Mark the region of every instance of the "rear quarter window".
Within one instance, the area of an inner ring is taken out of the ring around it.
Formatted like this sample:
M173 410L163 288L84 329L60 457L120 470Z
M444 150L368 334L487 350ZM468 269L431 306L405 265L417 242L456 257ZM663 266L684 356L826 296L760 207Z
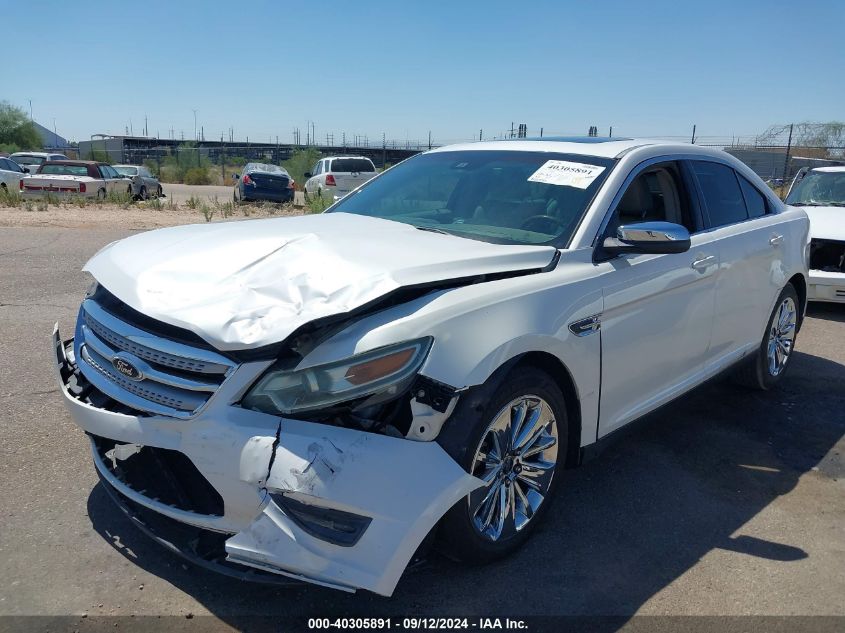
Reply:
M768 209L765 197L750 182L740 175L737 175L746 205L749 217L752 218L761 217L767 213Z

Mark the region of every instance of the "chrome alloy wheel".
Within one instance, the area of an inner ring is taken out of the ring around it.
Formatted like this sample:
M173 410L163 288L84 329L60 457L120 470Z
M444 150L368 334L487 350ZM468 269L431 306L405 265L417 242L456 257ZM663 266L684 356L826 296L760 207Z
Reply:
M793 348L796 330L797 318L797 312L796 305L792 297L787 296L782 301L770 325L767 349L768 369L771 376L778 376L785 368Z
M467 497L473 525L479 534L492 541L504 540L521 530L532 520L549 490L557 461L558 443L558 432L552 409L546 401L534 395L526 395L512 401L501 409L487 428L475 453L471 473L486 483Z

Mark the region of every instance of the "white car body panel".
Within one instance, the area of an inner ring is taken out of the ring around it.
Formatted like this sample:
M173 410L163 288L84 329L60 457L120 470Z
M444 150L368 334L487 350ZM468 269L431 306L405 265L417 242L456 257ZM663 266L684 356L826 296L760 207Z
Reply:
M29 175L23 179L23 185L22 194L26 196L38 197L47 194L60 196L67 195L89 198L96 198L98 191L106 187L105 181L92 178L88 176L80 176L49 174ZM79 193L80 183L85 183L86 192Z
M421 231L406 224L346 214L327 214L263 220L246 223L179 226L136 235L105 248L87 263L86 270L130 306L147 315L175 326L189 328L221 351L262 346L282 341L300 326L319 318L346 313L401 287L496 272L543 268L553 260L554 247L499 246ZM377 238L366 250L360 248L362 240ZM278 276L285 269L287 278Z
M810 220L810 232L811 238L845 242L845 207L798 207L806 212ZM809 275L809 286L808 295L810 300L817 301L839 303L845 303L845 273L811 269Z
M794 275L807 276L808 219L802 210L785 208L746 167L728 155L692 146L621 140L594 144L535 141L493 142L439 149L546 151L618 158L567 247L494 245L420 230L405 224L343 213L169 228L134 236L103 248L84 268L117 298L147 317L191 331L221 351L254 350L282 341L303 325L359 311L304 353L296 367L307 368L404 341L430 336L434 342L418 373L454 389L458 399L508 363L530 353L555 361L572 385L580 430L579 447L584 447L701 383L758 347L778 293ZM128 490L118 481L108 481L127 497L175 520L233 534L225 544L231 561L350 591L360 587L389 596L418 545L447 510L482 482L466 473L435 440L452 409L438 413L412 396L413 423L406 437L394 437L246 410L236 403L272 361L242 362L201 411L189 419L121 414L85 404L71 394L58 373L65 402L77 424L92 434L128 443L177 450L186 455L225 499L225 516L191 515ZM663 255L624 254L600 263L593 260L594 246L606 216L630 174L651 160L707 157L728 164L759 186L774 211L765 217L693 234L689 252ZM306 504L369 516L373 521L355 546L341 547L307 534L278 508L270 496L281 492ZM375 311L362 310L396 290L431 284L431 292ZM494 273L521 273L478 283L442 287L442 282ZM595 317L596 329L585 332L571 326ZM64 349L54 331L59 365L65 364Z

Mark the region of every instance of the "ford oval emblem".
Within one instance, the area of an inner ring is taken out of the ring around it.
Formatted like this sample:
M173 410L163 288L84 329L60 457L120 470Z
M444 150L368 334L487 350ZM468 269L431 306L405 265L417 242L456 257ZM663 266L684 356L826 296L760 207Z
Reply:
M143 379L144 375L138 368L125 358L121 357L117 357L112 360L113 366L119 373L133 381L139 381Z

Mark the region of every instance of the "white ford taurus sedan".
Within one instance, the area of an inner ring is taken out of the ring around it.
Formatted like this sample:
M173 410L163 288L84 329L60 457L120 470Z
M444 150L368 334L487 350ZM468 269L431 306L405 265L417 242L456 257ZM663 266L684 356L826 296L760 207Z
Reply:
M150 535L195 561L233 575L260 574L268 580L290 577L346 590L364 589L389 596L417 550L432 541L460 560L487 561L511 552L526 540L546 512L565 467L576 465L601 439L726 369L760 390L776 386L789 366L807 298L809 220L803 211L784 206L751 170L725 153L693 146L627 139L541 139L467 144L436 149L398 164L318 215L175 227L136 235L105 247L85 265L95 281L80 308L74 339L65 341L54 331L58 376L67 409L91 440L94 463L107 493Z

